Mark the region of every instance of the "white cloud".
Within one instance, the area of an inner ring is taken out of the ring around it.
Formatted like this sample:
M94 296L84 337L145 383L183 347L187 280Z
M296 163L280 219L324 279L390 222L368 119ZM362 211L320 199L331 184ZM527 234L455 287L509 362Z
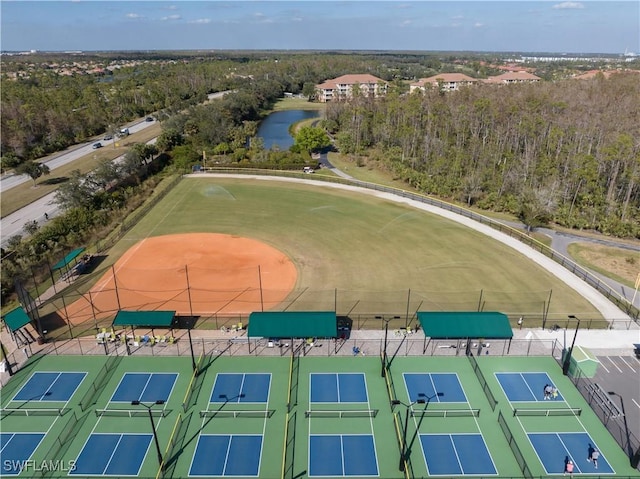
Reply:
M414 22L412 20L406 19L407 20L403 20L400 25L401 27L405 27L410 25Z
M177 14L173 14L175 15L172 15L161 18L162 21L177 20L181 19L182 18L181 15Z
M553 9L580 9L584 8L584 4L583 4L579 2L566 1L552 6Z
M474 25L474 27L479 28L483 27L484 25L484 24L480 22L476 22Z
M125 16L126 18L131 19L138 19L143 18L143 16L139 14L135 13L127 13Z
M200 18L202 19L197 19L189 22L189 23L194 24L207 24L211 23L211 19L207 18Z

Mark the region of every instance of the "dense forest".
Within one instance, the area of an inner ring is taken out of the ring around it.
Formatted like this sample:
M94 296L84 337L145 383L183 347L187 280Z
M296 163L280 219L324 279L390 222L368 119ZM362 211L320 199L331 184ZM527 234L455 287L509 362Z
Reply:
M390 83L387 97L374 99L356 94L352 99L328 104L321 126L334 139L334 148L360 165L384 169L421 192L482 209L513 213L530 227L551 223L623 237L640 238L640 74L618 73L589 80L566 79L580 69L562 64L543 65L545 81L529 84L477 85L452 92L433 90L409 93L409 81L443 72L461 72L477 78L498 73L496 59L394 54L288 54L263 52L250 54L230 53L215 58L159 55L150 59L99 56L71 62L95 73L60 76L58 64L70 59L3 59L1 138L3 171L111 130L131 120L152 114L160 121L163 130L155 146L133 145L121 164L105 163L86 175L75 172L61 184L56 198L66 213L41 226L34 222L25 225L26 238L12 237L2 259L2 299L12 294L14 278L31 277L66 250L104 237L151 193L163 176L184 172L202 160L202 151L225 164L280 169L310 161L309 149L297 142L289 151L265 150L256 133L259 122L285 91L313 98L315 83L347 73L370 73ZM208 93L230 90L221 100L207 101ZM317 138L315 131L306 131L307 140Z
M480 85L445 94L436 90L408 95L391 95L379 100L358 97L349 102L333 103L327 108L327 128L334 133L340 152L379 159L398 176L423 192L487 209L518 214L531 227L553 222L569 227L594 229L610 235L640 237L640 75L636 73L619 73L607 79L601 76L589 81L574 80L505 85Z

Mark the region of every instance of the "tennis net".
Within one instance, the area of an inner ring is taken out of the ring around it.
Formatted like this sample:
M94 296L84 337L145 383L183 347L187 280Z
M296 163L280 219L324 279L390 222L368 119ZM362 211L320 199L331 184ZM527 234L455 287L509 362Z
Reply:
M199 413L201 418L270 418L275 413L275 409L263 410L227 410L203 410Z
M72 409L68 408L2 408L0 411L0 417L4 418L10 416L63 416Z
M580 416L582 412L582 408L554 408L550 409L530 408L517 408L513 410L513 416L535 416L539 417L544 416L544 417L555 416Z
M169 415L172 410L168 409L149 409L151 410L143 409L96 409L95 413L97 417L144 417L148 417L150 410L153 417L165 417Z
M416 409L411 409L411 417L441 417L445 418L450 417L478 417L480 414L480 409L428 409L424 410Z
M316 417L321 418L357 418L376 417L378 413L379 409L368 409L364 410L309 410L305 411L305 418L312 418Z

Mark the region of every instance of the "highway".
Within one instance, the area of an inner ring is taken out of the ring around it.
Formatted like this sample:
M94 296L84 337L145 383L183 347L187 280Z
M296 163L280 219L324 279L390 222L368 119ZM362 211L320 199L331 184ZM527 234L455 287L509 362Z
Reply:
M52 172L57 168L66 164L77 160L85 156L90 154L94 151L92 145L97 142L102 143L103 147L109 146L113 140L106 141L101 138L97 138L92 141L74 146L66 150L43 162ZM2 177L0 180L0 193L24 183L33 180L27 175L21 175L11 174ZM131 133L135 133L155 124L155 121L151 122L147 122L143 120L129 126L122 128L128 128Z
M55 192L54 192L24 207L0 220L0 243L4 248L12 236L18 235L25 236L23 228L26 223L34 221L42 224L60 214L61 210L55 202ZM93 151L92 145L98 141L102 143L104 148L110 145L116 139L106 141L99 137L85 143L76 145L65 151L59 153L43 162L48 166L52 174L55 169L88 155ZM26 182L32 181L28 175L7 174L0 177L0 193ZM147 121L142 119L121 128L128 128L131 135L155 124L157 121ZM232 90L208 94L208 101L222 98ZM115 162L121 161L122 157L114 159ZM155 138L147 143L154 144Z
M36 221L41 225L60 214L61 210L55 202L55 191L37 200L0 220L0 243L2 247L6 246L10 238L16 235L26 236L23 228L26 223ZM75 146L71 149L61 153L45 162L52 172L56 169L68 163L78 160L84 156L89 155L93 151L92 146L96 141L100 141L106 148L112 140L94 140L90 142ZM32 181L28 175L9 175L0 179L0 192L5 191L26 182ZM156 123L143 120L128 126L130 133L138 132ZM113 160L117 162L122 161L123 155ZM155 143L155 138L147 143Z

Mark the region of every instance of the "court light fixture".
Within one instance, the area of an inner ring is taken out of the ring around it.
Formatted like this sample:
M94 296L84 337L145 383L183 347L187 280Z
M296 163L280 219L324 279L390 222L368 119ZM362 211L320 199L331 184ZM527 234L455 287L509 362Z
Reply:
M136 406L142 406L147 409L152 429L157 454L160 467L164 466L163 465L163 459L161 450L154 421L153 419L152 408L155 405L163 405L165 402L165 400L157 400L150 404L146 404L138 400L131 401L131 405Z
M410 457L412 447L418 434L419 429L424 416L424 412L428 407L430 401L436 397L440 397L444 396L444 392L435 392L433 395L429 396L423 393L418 393L418 398L414 401L408 404L402 402L396 399L391 402L392 405L403 405L406 409L405 421L399 466L399 470L403 472L405 471L406 462ZM412 406L416 404L425 404L425 406L422 410L423 414L420 415L420 419L416 427L416 429L410 443L407 446L407 440L408 420Z

